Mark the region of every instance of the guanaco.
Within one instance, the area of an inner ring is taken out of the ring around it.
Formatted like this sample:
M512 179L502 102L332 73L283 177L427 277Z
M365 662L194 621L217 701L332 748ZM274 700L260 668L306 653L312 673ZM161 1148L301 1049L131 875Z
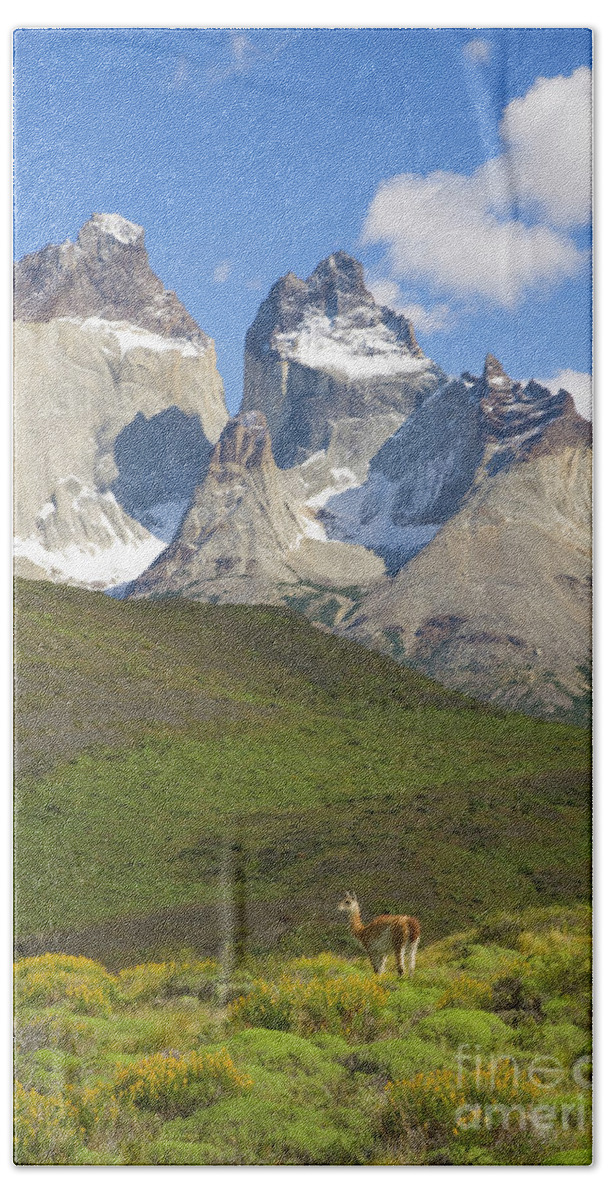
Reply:
M414 917L403 915L380 915L365 925L361 920L360 907L355 895L348 892L338 906L339 911L349 912L351 931L366 950L375 973L380 975L384 972L391 947L395 955L398 976L403 976L405 969L405 954L408 949L408 974L411 979L415 966L416 954L420 938L420 922Z

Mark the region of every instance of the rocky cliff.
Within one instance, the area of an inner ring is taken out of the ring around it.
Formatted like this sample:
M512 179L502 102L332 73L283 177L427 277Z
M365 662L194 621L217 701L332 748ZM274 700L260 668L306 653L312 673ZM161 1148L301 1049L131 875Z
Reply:
M82 228L75 243L51 246L28 256L15 266L14 394L15 398L15 515L17 572L103 588L133 578L157 555L174 530L228 417L213 345L172 292L166 291L149 266L142 229L114 214L97 214ZM184 459L183 471L173 463L176 485L169 499L166 493L166 421L172 429L173 459ZM199 458L192 463L192 444Z
M21 259L14 267L14 318L28 322L47 322L55 319L96 317L108 321L126 322L166 338L185 338L208 346L210 341L172 291L166 289L149 265L143 229L118 214L94 214L80 230L75 242L68 240L60 245L50 245Z
M362 548L325 542L323 532L294 503L283 474L274 463L268 426L263 412L246 410L228 422L215 449L205 479L195 491L192 504L174 541L128 590L131 597L179 594L189 598L218 602L259 603L286 603L300 595L302 582L306 593L356 585L366 587L383 576L383 562ZM346 612L352 604L341 604Z
M568 393L553 395L532 381L525 389L509 380L500 364L489 357L483 377L464 380L479 402L484 443L482 458L473 483L435 537L395 577L379 584L344 630L350 636L381 649L457 689L501 705L550 716L581 719L589 691L591 548L591 457L589 424L577 415Z
M511 379L496 358L488 354L482 376L476 377L467 372L458 380L452 380L423 401L372 457L364 484L325 497L316 514L331 537L360 543L382 555L390 573L394 573L429 543L441 527L461 506L481 467L490 476L534 455L542 440L543 448L563 442L568 429L576 439L587 439L589 426L576 412L571 398L563 389L556 394L532 380L525 386Z
M254 408L263 411L267 419L277 464L284 469L304 463L311 455L327 449L336 422L346 418L369 419L385 413L402 419L445 379L445 374L419 349L410 320L376 304L364 282L362 264L345 252L337 252L321 262L306 281L290 273L275 283L246 336L243 409Z

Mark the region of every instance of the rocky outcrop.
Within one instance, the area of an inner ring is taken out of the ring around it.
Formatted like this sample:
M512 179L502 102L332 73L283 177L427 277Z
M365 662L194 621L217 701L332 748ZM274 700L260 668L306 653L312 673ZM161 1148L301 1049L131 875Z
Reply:
M349 547L323 541L324 535L295 505L281 473L274 462L268 426L263 412L245 411L229 421L215 450L205 479L195 492L191 506L174 541L129 589L130 597L173 595L216 602L261 603L285 603L297 597L299 584L325 589L356 584L365 587L383 576L383 562L360 547Z
M15 401L15 526L18 572L41 573L68 582L104 587L133 578L158 554L166 524L154 505L166 503L161 438L154 442L157 414L184 414L197 423L201 473L228 417L213 345L172 293L166 291L149 267L141 229L115 215L96 216L81 229L77 242L47 248L18 262L15 271L14 393ZM114 449L126 430L132 434L121 468ZM183 456L191 461L192 427L183 428ZM189 501L192 483L177 506L176 521ZM176 456L180 456L179 431L174 442ZM137 433L142 432L139 468ZM146 484L138 487L137 470Z
M558 414L540 435L529 438L527 446L511 441L512 460L492 471L506 424L495 424L488 463L481 468L460 510L445 523L431 543L393 578L376 588L344 630L347 634L391 654L452 687L497 704L547 716L582 720L589 695L591 544L591 456L588 425L574 414L569 398L561 398ZM511 432L506 440L521 438L522 430Z
M525 386L509 378L503 366L492 354L486 357L483 375L478 378L467 373L461 377L480 406L486 446L486 466L489 473L493 474L515 462L524 461L538 454L548 454L566 445L590 443L590 423L577 414L572 396L562 388L555 394L532 378Z
M404 417L445 379L444 373L420 350L410 321L375 302L365 285L361 263L342 251L322 261L306 282L289 273L274 285L246 336L243 410L253 408L263 411L268 421L276 462L282 469L301 465L311 456L328 448L336 422L345 418L370 419L384 413Z
M483 423L479 405L463 381L452 381L425 400L371 458L368 476L363 484L327 499L318 513L329 536L365 545L383 557L389 573L394 573L434 537L441 525L454 513L473 482L484 453Z
M589 438L589 424L577 415L570 395L562 390L556 394L532 380L525 386L510 379L497 359L488 354L482 377L465 374L426 398L371 459L366 482L327 499L317 514L330 536L362 544L383 556L389 573L395 573L431 541L443 524L459 510L478 474L492 475L522 461L557 450L560 446L584 444Z
M50 245L23 258L14 266L14 318L27 322L46 322L60 318L79 318L94 317L113 322L125 322L166 338L189 339L202 345L209 345L210 341L172 291L167 290L149 266L143 228L116 214L94 214L81 229L75 242L68 240L60 245Z

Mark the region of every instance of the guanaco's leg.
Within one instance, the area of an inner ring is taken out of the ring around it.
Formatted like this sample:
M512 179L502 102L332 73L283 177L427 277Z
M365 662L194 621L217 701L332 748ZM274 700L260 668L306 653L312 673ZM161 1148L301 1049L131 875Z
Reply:
M414 972L416 959L416 954L419 942L419 939L415 939L410 945L409 952L409 977L411 978Z

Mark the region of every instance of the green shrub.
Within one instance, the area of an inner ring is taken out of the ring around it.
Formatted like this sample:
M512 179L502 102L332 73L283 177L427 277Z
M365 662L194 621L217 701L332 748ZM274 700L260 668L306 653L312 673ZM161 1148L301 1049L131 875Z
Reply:
M90 1022L69 1015L61 1011L45 1010L31 1015L28 1020L22 1020L20 1014L16 1014L14 1032L16 1053L26 1054L49 1048L59 1049L85 1058L95 1046L95 1033Z
M581 995L561 996L549 999L543 998L543 1011L549 1020L556 1023L566 1022L574 1024L589 1033L591 1029L592 1013L591 994L585 990Z
M374 1068L386 1074L391 1080L402 1079L423 1071L429 1071L442 1066L445 1060L445 1052L433 1042L425 1040L413 1032L401 1038L383 1039L360 1049L354 1057L353 1065L357 1070L357 1058L361 1063L361 1069L369 1070Z
M386 1004L386 1018L399 1027L404 1025L409 1026L413 1020L422 1018L432 1012L436 1007L443 993L443 988L408 984L407 986L399 987L389 994Z
M484 980L491 984L494 979L502 975L522 973L523 959L520 951L495 944L482 945L475 943L469 947L464 964L467 974L476 978Z
M539 1045L543 1053L556 1058L563 1067L570 1068L577 1058L586 1054L590 1054L591 1048L590 1036L588 1032L569 1022L563 1022L552 1024L545 1022L540 1029Z
M523 933L518 941L520 949L527 959L527 984L529 988L549 996L589 993L591 985L591 946L589 938L575 935L556 929L551 929L544 935Z
M14 1112L14 1159L16 1163L37 1165L70 1163L81 1146L85 1131L77 1123L77 1112L73 1105L62 1096L44 1096L34 1089L26 1090L18 1081L15 1089Z
M438 1009L451 1008L459 1008L468 1010L485 1009L491 1007L492 997L492 989L490 985L466 975L461 975L455 979L440 997L437 1003Z
M445 1041L452 1047L457 1047L462 1044L477 1045L482 1051L498 1049L504 1050L512 1043L512 1034L510 1029L498 1016L489 1012L454 1009L445 1009L422 1019L417 1025L415 1031L419 1036L439 1041Z

